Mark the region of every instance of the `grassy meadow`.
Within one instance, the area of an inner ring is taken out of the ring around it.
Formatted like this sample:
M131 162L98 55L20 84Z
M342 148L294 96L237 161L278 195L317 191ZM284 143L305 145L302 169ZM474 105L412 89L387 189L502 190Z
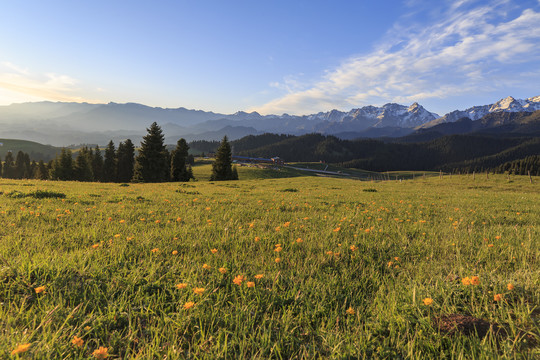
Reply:
M154 359L425 358L540 358L540 180L531 185L528 177L472 176L417 177L413 180L375 182L312 176L279 177L263 169L239 168L240 182L204 182L205 166L193 169L200 181L187 183L125 184L0 180L0 358L49 359Z

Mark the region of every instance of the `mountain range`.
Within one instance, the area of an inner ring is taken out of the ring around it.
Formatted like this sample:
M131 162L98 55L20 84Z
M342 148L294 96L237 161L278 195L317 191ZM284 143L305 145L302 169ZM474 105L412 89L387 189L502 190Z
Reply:
M247 113L242 111L232 114L224 114L179 108L174 109L154 107L133 103L120 104L116 103L100 104L53 102L41 102L14 104L7 106L0 106L0 137L22 139L60 146L83 143L105 145L110 139L117 143L130 137L136 145L146 133L146 129L154 120L163 128L166 143L175 143L181 136L188 141L199 140L220 140L225 134L231 139L238 139L248 135L271 133L299 135L314 133L333 135L343 139L385 137L400 137L465 118L477 120L491 113L532 112L540 109L540 95L524 100L508 97L493 104L477 106L464 110L457 110L442 116L427 110L416 102L409 106L392 103L381 106L366 106L345 112L337 110L302 116L284 114L280 115L262 115L256 112Z

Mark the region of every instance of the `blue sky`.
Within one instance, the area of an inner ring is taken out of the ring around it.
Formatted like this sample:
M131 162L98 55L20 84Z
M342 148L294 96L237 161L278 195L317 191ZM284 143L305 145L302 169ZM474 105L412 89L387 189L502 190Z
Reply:
M509 95L524 98L540 95L540 0L490 0L426 1L422 0L344 1L292 0L284 1L223 0L173 1L62 1L4 1L0 14L0 106L18 102L47 100L101 103L114 102L133 102L162 107L181 107L226 113L242 110L269 113L305 114L334 109L347 110L357 107L395 102L407 105L417 101L429 110L443 114L450 111L493 102Z

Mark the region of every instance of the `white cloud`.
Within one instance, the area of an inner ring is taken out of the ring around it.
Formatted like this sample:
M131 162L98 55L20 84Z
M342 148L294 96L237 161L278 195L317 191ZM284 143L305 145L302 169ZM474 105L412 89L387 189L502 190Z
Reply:
M8 62L2 62L0 65L0 89L4 95L4 100L9 101L12 99L26 99L26 101L46 100L59 101L71 101L75 102L92 101L75 94L80 93L81 89L77 88L78 80L66 75L53 73L38 74L33 73L29 70Z
M417 25L405 28L398 23L387 36L388 40L368 54L351 57L334 69L328 70L320 80L310 87L284 87L287 94L253 110L263 113L310 113L337 108L349 108L367 104L380 104L386 102L418 101L429 98L443 98L489 90L493 86L505 87L505 79L495 79L497 74L505 75L507 71L516 72L514 78L519 78L519 72L530 71L530 67L521 69L521 65L534 63L538 66L540 58L540 13L530 9L522 10L518 16L508 19L506 1L495 2L471 8L470 1L465 0L450 4L443 18L435 19L432 24L421 27Z

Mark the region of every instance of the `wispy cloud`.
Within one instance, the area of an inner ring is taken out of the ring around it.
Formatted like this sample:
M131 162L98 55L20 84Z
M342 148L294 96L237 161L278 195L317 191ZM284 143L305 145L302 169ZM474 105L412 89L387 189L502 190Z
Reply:
M518 15L510 16L516 5L506 1L495 1L478 5L472 0L463 0L451 3L429 24L420 26L416 24L405 27L399 23L385 36L386 40L370 53L351 57L335 68L327 71L315 85L293 91L288 90L283 96L255 109L263 113L309 113L336 108L348 108L368 104L379 104L391 101L408 102L431 98L443 98L489 91L496 87L503 87L524 78L523 73L532 69L521 65L540 64L540 13L532 9L519 9ZM286 88L286 80L281 86Z
M70 76L53 73L36 74L29 70L8 62L2 62L0 65L0 89L7 93L12 93L15 98L25 98L25 96L32 100L39 99L57 101L66 101L81 102L89 100L77 94L82 90L77 87L78 81Z

